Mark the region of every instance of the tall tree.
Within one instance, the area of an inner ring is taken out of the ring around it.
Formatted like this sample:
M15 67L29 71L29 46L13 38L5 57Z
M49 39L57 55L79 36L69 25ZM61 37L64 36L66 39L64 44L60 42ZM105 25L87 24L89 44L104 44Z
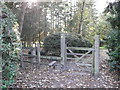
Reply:
M22 10L21 14L19 26L19 28L20 36L22 34L23 26L25 14L26 13L27 3L25 1L23 4L22 2L22 7L21 12Z
M85 0L82 2L81 9L80 15L81 13L80 18L79 27L78 34L81 34L82 37L83 34L83 26L82 28L83 24L83 18L84 12L85 8L84 10L85 6L85 2L86 4Z

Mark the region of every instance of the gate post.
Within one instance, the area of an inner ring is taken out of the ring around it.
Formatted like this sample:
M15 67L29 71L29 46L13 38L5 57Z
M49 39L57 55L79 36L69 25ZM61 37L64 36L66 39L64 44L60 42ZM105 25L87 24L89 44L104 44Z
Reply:
M41 44L37 43L37 56L38 64L39 66L41 62L40 55L40 45Z
M100 56L100 52L99 48L100 40L99 41L100 37L99 35L95 35L95 43L94 50L95 48L94 55L94 63L93 61L94 65L94 75L97 75L99 72L99 66Z
M65 38L65 34L63 32L61 35L61 59L62 57L61 63L64 67L66 63L66 49Z

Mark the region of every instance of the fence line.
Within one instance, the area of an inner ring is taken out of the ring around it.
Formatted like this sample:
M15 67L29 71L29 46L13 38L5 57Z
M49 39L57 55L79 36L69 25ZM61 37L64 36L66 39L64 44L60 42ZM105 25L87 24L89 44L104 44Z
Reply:
M99 73L99 35L96 35L95 38L94 48L80 47L67 47L65 41L65 35L63 32L61 35L61 41L60 39L61 45L60 44L61 48L61 53L60 57L52 56L44 56L40 55L40 44L37 44L37 59L39 66L41 62L41 59L48 59L57 60L61 60L61 64L64 66L66 66L67 60L68 59L73 59L77 61L75 62L77 62L82 59L82 58L89 55L92 55L88 53L92 52L93 54L92 53L93 59L93 63L92 64L93 70L93 74L96 75ZM89 51L84 54L82 53L83 54L79 53L75 53L71 50L82 50ZM68 55L72 55L76 58L70 58L66 56ZM67 50L71 51L69 52L71 53L67 53ZM82 55L80 57L76 55Z

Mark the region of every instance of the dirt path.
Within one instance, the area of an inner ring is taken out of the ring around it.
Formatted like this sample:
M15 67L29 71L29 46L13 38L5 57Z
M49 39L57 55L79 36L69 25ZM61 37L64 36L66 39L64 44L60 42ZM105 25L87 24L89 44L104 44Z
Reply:
M100 72L98 76L93 76L91 72L91 68L89 67L81 66L77 65L74 61L69 61L66 69L60 69L60 68L59 64L56 68L56 69L51 68L45 65L41 65L38 70L35 65L29 64L25 64L27 65L26 69L21 69L18 74L16 81L16 83L11 87L28 88L32 88L34 87L39 88L43 87L41 88L117 88L118 86L117 82L115 81L114 80L112 76L108 71L109 69L106 63L107 63L106 59L109 57L106 54L106 50L101 50L100 53Z

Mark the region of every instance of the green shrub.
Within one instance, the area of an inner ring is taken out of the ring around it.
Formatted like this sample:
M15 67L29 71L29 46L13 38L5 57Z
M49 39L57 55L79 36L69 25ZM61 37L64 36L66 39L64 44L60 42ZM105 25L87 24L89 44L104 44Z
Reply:
M18 28L17 21L15 18L15 16L5 5L0 3L0 5L2 12L2 19L0 25L0 51L2 55L2 58L0 57L1 66L0 68L2 69L2 81L3 87L6 87L12 84L13 84L16 73L18 69L19 63L18 64L19 59L20 43L20 37L19 33L17 29Z
M43 43L44 45L43 50L44 50L46 54L59 55L60 55L60 33L56 34L52 34L48 36L45 38ZM90 42L79 35L75 34L77 35L72 35L68 34L66 37L66 43L68 47L92 47L92 44ZM75 52L77 52L76 50Z
M115 70L119 71L120 69L120 30L111 30L111 31L108 36L107 41L107 46L109 53L108 51L108 55L110 56L109 62L109 66L111 67L111 70Z
M109 4L106 9L105 12L108 17L107 16L107 21L109 21L111 25L112 29L108 35L107 44L108 52L109 50L108 54L110 57L109 62L109 66L112 68L110 69L118 72L116 73L120 73L120 1L116 2L110 3Z

